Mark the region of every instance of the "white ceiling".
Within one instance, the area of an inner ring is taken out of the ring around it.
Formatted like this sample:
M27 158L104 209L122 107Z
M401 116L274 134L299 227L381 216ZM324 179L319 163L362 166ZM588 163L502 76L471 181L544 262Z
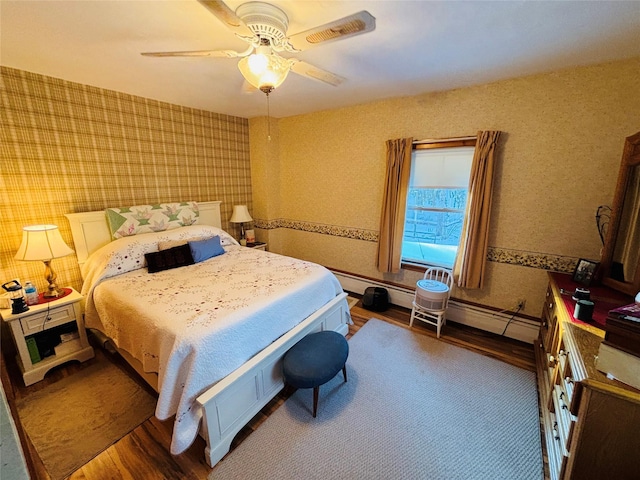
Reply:
M640 56L640 1L406 1L394 0L360 1L270 0L288 14L290 35L366 9L376 18L376 31L316 47L295 56L348 79L337 88L292 73L270 97L270 115L281 117L363 103L379 99L456 88L576 66ZM266 97L261 92L246 93L236 59L220 58L153 58L140 56L140 52L157 51L231 49L242 51L247 46L196 0L107 0L59 1L1 0L0 5L0 64L10 67L190 107L249 118L266 114ZM227 0L227 5L234 10L246 0Z

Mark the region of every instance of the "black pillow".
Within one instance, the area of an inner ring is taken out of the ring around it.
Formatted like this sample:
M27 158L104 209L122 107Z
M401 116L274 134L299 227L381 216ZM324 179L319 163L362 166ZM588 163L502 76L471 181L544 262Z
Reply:
M155 273L161 271L180 267L194 264L194 262L189 245L186 244L165 250L145 254L149 273Z

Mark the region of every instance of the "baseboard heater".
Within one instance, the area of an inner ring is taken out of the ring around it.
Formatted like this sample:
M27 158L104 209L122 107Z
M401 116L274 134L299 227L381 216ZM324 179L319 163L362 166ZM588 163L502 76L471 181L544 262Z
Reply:
M503 334L507 337L528 343L533 343L538 336L539 330L539 322L521 317L515 317L511 320L513 314L493 311L489 309L460 302L452 299L447 310L447 320L498 334ZM344 290L363 295L365 289L370 286L379 286L387 289L389 293L389 299L392 304L411 309L414 296L414 290L384 283L361 277L343 272L333 271L340 282Z

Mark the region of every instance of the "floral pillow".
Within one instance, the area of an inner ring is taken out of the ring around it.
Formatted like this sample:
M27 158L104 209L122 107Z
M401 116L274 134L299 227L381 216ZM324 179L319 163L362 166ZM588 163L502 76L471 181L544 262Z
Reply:
M141 205L129 207L111 208L106 209L107 219L111 233L114 239L145 233L158 232L169 230L198 223L199 209L196 202L182 202L147 205Z

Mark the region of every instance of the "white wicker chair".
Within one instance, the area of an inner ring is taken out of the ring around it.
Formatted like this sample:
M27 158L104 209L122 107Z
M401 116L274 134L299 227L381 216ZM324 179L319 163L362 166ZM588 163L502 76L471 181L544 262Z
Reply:
M426 270L422 280L417 282L410 322L410 327L412 327L414 319L436 326L437 336L439 339L442 325L446 324L446 311L453 284L453 275L451 271L445 268L433 267ZM446 287L446 292L442 285L431 283L425 285L424 280L439 282ZM430 286L429 290L420 287L421 282L425 286ZM434 297L434 291L437 301L430 301L429 297Z

